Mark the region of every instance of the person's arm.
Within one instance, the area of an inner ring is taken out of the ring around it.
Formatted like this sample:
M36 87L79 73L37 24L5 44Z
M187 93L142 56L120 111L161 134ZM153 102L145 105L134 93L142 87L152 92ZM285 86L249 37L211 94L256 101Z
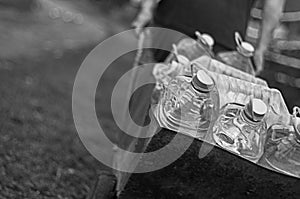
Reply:
M282 13L285 3L286 0L265 0L264 5L262 16L262 23L261 32L256 52L255 51L254 59L256 67L256 74L259 74L263 69L264 54L267 49L270 42L272 38L272 35L273 31L278 24L280 19L282 15Z
M150 21L152 20L153 16L154 9L155 9L159 0L143 0L141 3L141 10L137 17L132 24L132 26L136 29L136 33L139 35L143 30L143 28L147 26Z

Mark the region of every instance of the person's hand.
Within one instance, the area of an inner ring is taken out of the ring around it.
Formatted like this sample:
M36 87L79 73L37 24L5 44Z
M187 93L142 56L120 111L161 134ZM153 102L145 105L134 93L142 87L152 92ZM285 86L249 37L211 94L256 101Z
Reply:
M143 13L139 14L136 20L134 20L132 24L133 28L135 28L135 31L138 37L142 32L143 32L145 27L149 24L152 19L152 14L148 13Z
M255 72L256 76L260 74L263 70L264 66L264 51L259 49L257 49L254 54L254 62L256 69L257 70Z

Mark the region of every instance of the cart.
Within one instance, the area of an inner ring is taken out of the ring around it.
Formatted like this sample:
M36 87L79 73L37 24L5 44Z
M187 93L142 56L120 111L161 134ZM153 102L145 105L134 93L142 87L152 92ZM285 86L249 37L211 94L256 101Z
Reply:
M282 197L286 198L293 192L292 196L300 196L298 190L300 182L297 176L291 177L273 169L267 163L262 161L254 163L244 158L218 146L212 140L211 136L197 138L197 131L193 134L184 132L184 129L172 129L163 124L160 120L157 105L150 109L149 116L152 121L145 132L153 137L146 139L133 138L129 136L124 139L127 147L125 151L118 148L114 150L114 162L115 168L120 168L111 173L101 173L89 198L157 198L196 198L200 196L204 198L211 198L225 196L232 197L245 194L245 197L271 198ZM171 154L182 154L178 158L158 170L152 168L159 164ZM284 187L289 187L287 190L277 189L271 192L268 196L264 196L265 190L273 188L273 186ZM217 118L212 118L210 125L207 131L207 135L211 135L213 125ZM162 153L155 153L155 155L146 155L149 153L163 148L167 144L167 149ZM129 152L136 152L138 155L132 156ZM125 168L130 172L121 172ZM141 173L142 170L151 172ZM144 196L147 192L150 196ZM218 190L215 194L214 189Z
M150 138L144 139L134 138L127 135L123 135L122 142L123 151L116 147L114 151L113 163L117 169L113 173L105 172L101 173L91 192L87 199L134 198L223 198L233 197L274 198L278 197L285 198L291 197L299 198L300 194L298 190L300 186L300 181L296 176L292 177L275 171L264 162L254 163L242 157L232 153L216 145L210 136L199 138L196 133L187 133L182 129L172 129L162 123L159 119L159 114L157 110L157 106L153 106L149 113L149 118L151 122L143 133L150 135ZM148 169L156 165L160 165L162 160L169 154L178 154L182 154L172 162L159 170L154 170ZM152 155L147 154L160 149L170 142L174 143L163 153ZM211 134L214 123L217 118L211 118L211 122L207 132L207 136ZM278 99L283 107L285 105L281 95ZM135 156L131 156L131 152L136 152ZM150 171L143 173L138 171L142 170ZM128 172L121 172L125 167ZM273 190L266 193L269 188ZM288 115L287 110L283 115Z
M230 198L240 196L258 198L299 198L300 180L275 171L265 163L255 164L243 158L229 152L206 141L202 141L184 133L179 133L159 126L158 122L151 124L148 130L152 132L154 136L150 139L133 139L127 150L147 153L161 149L168 143L176 139L173 145L168 148L167 153L172 154L184 151L183 155L171 164L159 170L145 173L134 173L135 169L139 170L147 168L154 165L159 165L164 156L160 157L137 155L135 159L127 159L127 154L117 150L115 152L115 164L122 166L132 167L133 173L129 173L116 171L113 174L105 172L100 175L91 195L88 199L109 198L198 198L219 198L223 196ZM199 158L199 151L210 150L203 157ZM150 113L152 119L155 119L154 114ZM266 193L267 189L272 191Z

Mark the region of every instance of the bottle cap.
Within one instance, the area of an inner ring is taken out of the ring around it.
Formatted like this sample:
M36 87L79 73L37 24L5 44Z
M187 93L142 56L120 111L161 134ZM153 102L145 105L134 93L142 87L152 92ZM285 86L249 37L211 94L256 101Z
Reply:
M192 82L193 87L198 91L205 92L210 92L214 86L214 82L210 76L204 71L203 70L199 70L196 75L196 76L193 77Z
M189 65L190 62L188 58L182 55L178 55L177 58L178 62L183 65L186 66L184 65Z
M242 42L241 45L242 49L246 52L248 53L252 53L256 50L254 48L250 43L246 42Z
M207 43L209 47L213 47L214 43L214 40L210 35L206 34L202 34L202 39Z
M237 51L245 56L249 57L253 56L253 54L255 50L253 46L249 43L248 42L244 42L239 33L237 32L235 32L235 39L237 47Z
M255 122L261 122L267 112L267 107L265 103L262 100L258 99L252 99L245 107L245 113L251 120Z
M173 60L171 63L171 67L173 68L177 68L178 64L178 62Z

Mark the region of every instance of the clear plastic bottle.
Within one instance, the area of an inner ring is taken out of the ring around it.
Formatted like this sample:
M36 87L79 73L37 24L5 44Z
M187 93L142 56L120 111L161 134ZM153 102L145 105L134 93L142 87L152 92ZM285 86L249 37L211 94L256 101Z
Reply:
M247 42L243 42L240 35L237 33L235 33L235 38L237 46L237 51L225 52L223 52L219 53L217 57L223 62L226 64L245 72L250 74L255 75L255 72L252 60L253 55L255 50L253 46L249 43Z
M247 159L253 162L257 162L263 154L265 140L267 128L264 118L267 112L267 106L262 100L254 98L256 99L251 99L249 103L245 106L238 104L227 104L221 109L219 118L217 120L213 129L213 137L215 141L218 145Z
M210 35L206 34L202 34L196 30L195 34L197 38L196 40L195 40L191 38L185 38L179 41L177 45L175 45L176 48L173 47L173 52L166 60L167 63L171 62L178 54L182 55L186 57L190 60L193 60L204 55L206 55L210 57L214 57L215 56L212 50L214 44L214 40Z
M214 112L216 98L218 97L213 79L204 71L200 70L193 78L185 76L177 76L175 79L171 80L168 86L160 103L160 113L159 115L161 122L165 124L163 125L173 130L184 129L188 133L194 134L194 132L198 132L200 137L207 133L207 130L211 121L211 116Z
M296 116L298 111L300 114L300 109L296 107L292 118L292 125L279 124L275 124L270 127L268 131L268 136L267 141L265 147L265 155L264 157L268 165L277 170L283 173L291 175L296 177L300 177L300 118Z

